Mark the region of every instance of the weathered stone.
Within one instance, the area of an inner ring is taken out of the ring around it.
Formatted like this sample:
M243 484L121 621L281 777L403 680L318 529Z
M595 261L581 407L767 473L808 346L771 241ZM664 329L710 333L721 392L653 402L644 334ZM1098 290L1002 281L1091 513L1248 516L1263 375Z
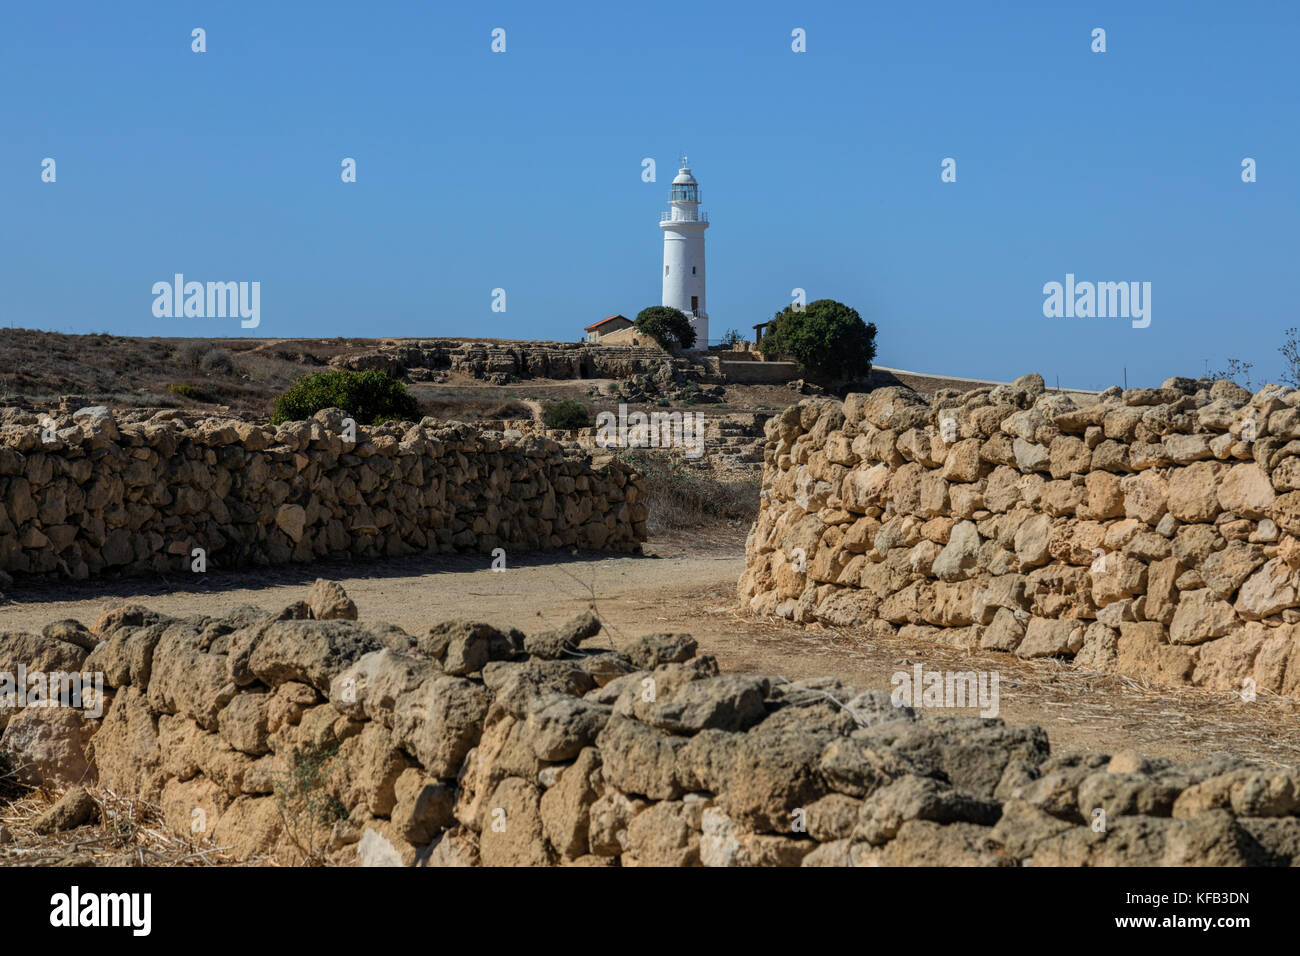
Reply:
M11 718L0 737L0 753L7 754L7 760L19 782L32 786L53 787L95 782L95 767L86 759L85 746L94 729L79 710L65 707L29 707L20 711Z
M355 603L350 599L340 584L323 579L317 579L308 596L307 601L314 619L319 620L331 620L335 619L356 620L358 615Z
M491 699L491 694L479 684L453 677L435 677L424 681L420 686L400 696L394 706L393 727L396 741L419 761L424 768L437 777L455 777L467 753L478 741Z
M40 815L32 825L33 830L39 834L47 834L75 829L98 818L100 814L99 806L89 792L83 786L72 786L50 808Z

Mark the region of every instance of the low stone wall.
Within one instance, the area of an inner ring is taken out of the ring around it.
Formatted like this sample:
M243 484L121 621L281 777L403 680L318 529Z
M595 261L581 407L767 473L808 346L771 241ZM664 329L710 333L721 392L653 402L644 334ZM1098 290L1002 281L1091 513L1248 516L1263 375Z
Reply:
M1270 385L1253 395L1232 383L1171 379L1158 389L1107 390L1096 403L1080 406L1067 396L1045 392L1037 375L1010 385L939 393L930 401L902 386L799 404L768 423L761 512L747 543L747 567L738 596L755 612L837 627L857 627L1026 657L1059 657L1096 671L1173 684L1190 683L1217 691L1300 693L1300 392Z
M429 340L383 340L375 352L343 358L334 364L353 369L377 368L395 376L406 374L410 369L447 370L464 373L493 383L504 384L515 379L542 378L552 379L625 378L652 370L671 359L658 345L609 347L597 344L541 341L515 342L477 342L448 339Z
M720 369L728 383L741 384L780 384L798 378L800 371L799 365L794 362L772 361L737 361L723 358L720 363Z
M738 466L761 466L763 459L764 425L770 414L760 412L704 415L704 438L703 455L698 459L684 459L702 466L720 462ZM598 443L598 428L594 426L576 429L549 429L530 419L486 419L476 423L483 429L504 432L506 436L539 435L562 442L571 443L596 454L631 451L680 455L682 449L672 446L623 448L616 446L605 447Z
M832 679L799 683L748 674L722 674L687 634L657 634L615 642L588 613L555 630L527 635L469 622L445 622L416 637L386 624L358 625L354 606L338 586L319 580L306 600L272 615L245 605L221 617L168 618L135 605L106 610L90 629L66 620L35 634L0 634L0 669L36 659L105 675L111 701L101 721L67 708L28 707L9 719L0 748L28 782L51 786L89 784L161 804L169 827L206 847L243 859L367 865L1262 865L1300 865L1300 774L1220 759L1182 766L1135 755L1052 755L1042 728L1007 726L998 719L919 717L881 691L862 691Z
M17 412L0 429L0 572L85 578L107 572L191 572L199 548L209 569L275 564L334 557L358 560L429 552L569 548L639 552L647 515L640 477L627 465L606 455L596 458L542 436L502 437L459 423L394 423L345 431L343 412L327 409L310 420L273 427L213 418L189 425L175 412L161 412L148 422L118 424L102 406L59 418L49 430L33 415Z

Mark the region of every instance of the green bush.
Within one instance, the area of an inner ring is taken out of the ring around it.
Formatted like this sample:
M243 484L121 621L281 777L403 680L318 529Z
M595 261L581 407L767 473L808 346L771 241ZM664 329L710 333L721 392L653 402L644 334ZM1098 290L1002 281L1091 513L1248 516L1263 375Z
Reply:
M407 390L403 383L378 370L355 371L332 370L304 376L276 400L271 421L274 425L286 421L305 420L324 408L335 407L344 410L360 424L379 424L389 420L417 421L421 416L418 401Z
M823 299L809 303L801 312L790 306L777 313L761 339L760 349L766 357L789 355L814 377L836 380L864 378L870 371L876 352L874 323L864 323L857 311L835 300Z
M215 403L217 398L203 388L185 383L175 383L167 385L166 390L170 393L196 401L208 403Z
M653 338L666 349L677 347L688 349L694 346L697 335L686 314L675 308L664 306L652 306L640 311L633 323L640 330Z
M542 416L545 427L559 429L572 429L589 427L591 423L590 412L584 404L576 400L570 399L564 399L545 406Z

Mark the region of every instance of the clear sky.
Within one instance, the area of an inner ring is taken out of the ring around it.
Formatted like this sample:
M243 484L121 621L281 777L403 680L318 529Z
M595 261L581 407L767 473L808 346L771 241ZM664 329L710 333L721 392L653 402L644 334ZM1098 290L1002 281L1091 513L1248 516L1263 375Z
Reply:
M659 303L663 256L659 219L680 152L688 153L712 224L707 237L711 335L752 326L786 305L794 288L847 302L877 326L879 365L1005 380L1032 369L1074 387L1143 384L1224 367L1229 356L1255 362L1257 380L1277 379L1283 330L1299 323L1296 289L1300 192L1300 4L1293 2L1044 2L447 4L431 2L45 2L0 7L0 325L137 335L484 336L577 340L584 324ZM191 280L261 282L261 326L247 333L236 319L154 318L152 286L180 272ZM1044 318L1044 283L1080 280L1151 282L1151 325L1136 330L1126 318ZM357 183L341 182L342 158L357 160ZM1258 182L1242 183L1242 158L1256 159ZM192 28L206 29L207 53L192 53ZM941 161L956 159L957 182L941 183ZM642 182L642 158L656 159L657 183ZM41 182L43 158L56 160L56 182ZM492 312L492 289L506 289L506 312ZM1095 27L1106 29L1106 53L1091 52ZM506 30L506 52L493 54L491 31ZM805 29L807 52L791 51L793 29Z

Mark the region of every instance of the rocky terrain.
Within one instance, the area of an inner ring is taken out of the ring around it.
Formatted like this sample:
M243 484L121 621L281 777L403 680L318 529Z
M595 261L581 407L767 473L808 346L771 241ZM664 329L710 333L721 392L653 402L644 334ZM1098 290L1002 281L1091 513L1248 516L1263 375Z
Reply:
M170 409L263 422L269 417L274 400L302 376L334 368L381 370L406 382L428 416L463 421L497 417L496 408L508 402L578 398L600 411L618 404L614 391L627 390L634 405L640 390L646 404L668 402L709 407L723 399L729 410L780 410L791 394L781 385L730 385L723 390L716 359L700 361L667 353L656 347L604 347L581 343L479 339L187 339L65 334L21 329L0 329L0 406L15 406L32 413L70 412L84 406L104 405L119 414L131 409Z
M761 513L750 538L738 596L756 613L926 640L1035 658L1062 658L1094 671L1168 684L1189 683L1215 690L1300 696L1300 391L1270 385L1253 394L1229 381L1170 379L1160 388L1109 390L1088 405L1045 390L1038 375L1008 385L924 396L894 386L837 400L804 400L768 422Z
M372 865L977 865L1300 865L1300 774L1220 758L1183 765L1126 752L1109 755L1051 754L1044 731L991 719L921 717L880 691L853 688L833 679L795 682L752 674L722 674L688 635L662 633L616 642L590 613L552 630L528 634L465 621L444 621L415 636L391 624L358 624L352 600L337 586L320 580L304 600L272 613L244 605L218 617L166 617L138 605L112 608L89 626L62 620L37 633L0 636L0 668L39 658L47 668L104 672L111 700L101 720L68 708L30 707L9 718L0 746L23 783L70 789L23 833L10 832L0 854L18 854L29 836L103 825L118 805L95 794L127 795L160 805L166 824L201 848L251 860Z

